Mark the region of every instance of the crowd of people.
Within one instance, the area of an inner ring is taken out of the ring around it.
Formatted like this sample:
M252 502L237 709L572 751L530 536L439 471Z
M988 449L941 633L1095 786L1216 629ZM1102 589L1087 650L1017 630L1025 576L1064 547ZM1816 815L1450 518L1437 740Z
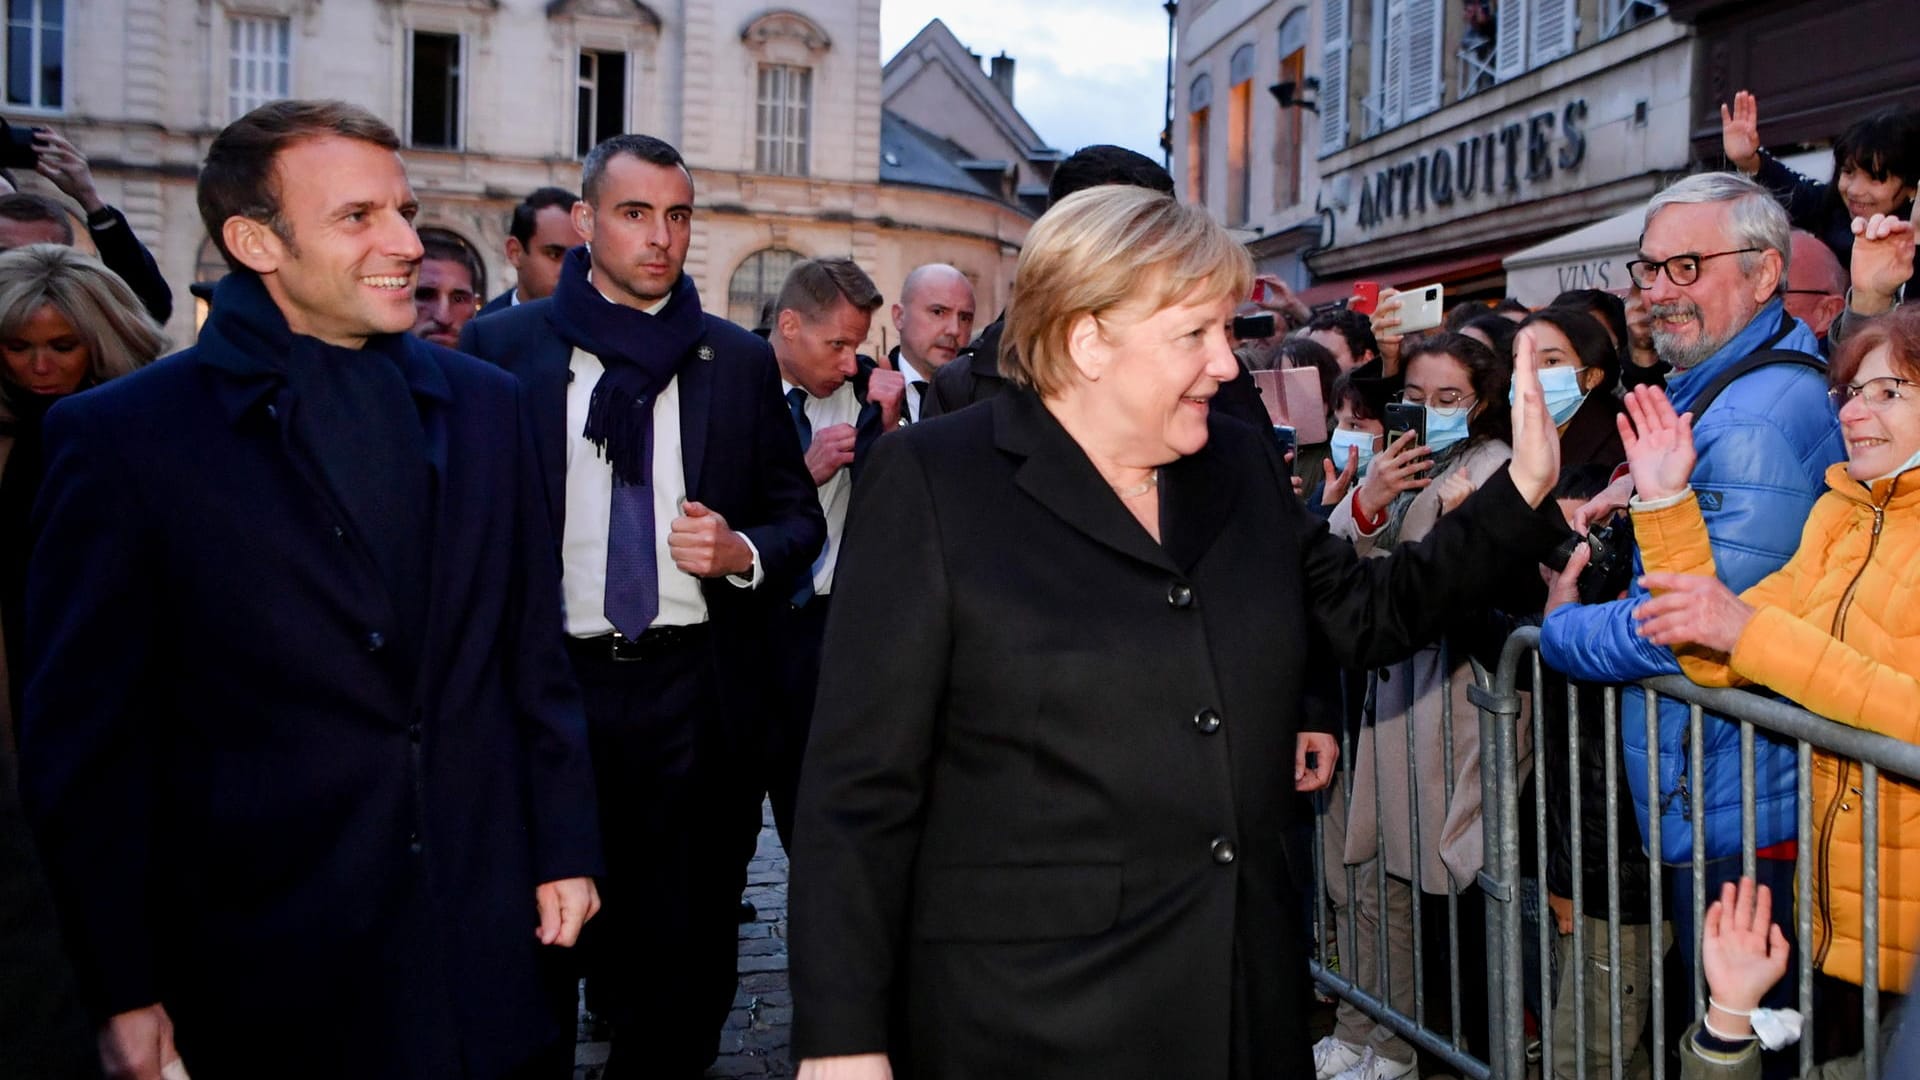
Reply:
M1813 835L1797 835L1798 747L1760 732L1754 757L1756 874L1743 878L1740 725L1708 712L1696 746L1678 702L1605 746L1598 687L1622 685L1621 716L1642 715L1639 679L1682 673L1705 685L1757 685L1843 723L1920 740L1920 615L1909 612L1920 517L1920 308L1900 304L1914 267L1920 122L1907 110L1874 114L1836 138L1833 183L1798 178L1760 150L1756 102L1741 94L1724 114L1726 170L1681 179L1651 200L1627 295L1578 289L1541 308L1468 300L1417 332L1405 292L1311 310L1140 154L1090 146L1060 163L1003 313L980 312L968 275L934 262L883 286L850 257L799 260L754 329L712 315L684 267L696 227L694 176L673 145L642 134L610 137L585 158L579 192L541 187L511 210L504 253L515 283L489 300L477 251L425 228L391 128L353 105L291 100L257 108L213 139L197 187L204 226L228 266L196 344L162 361L171 291L70 142L41 132L38 170L80 209L34 194L0 194L0 746L0 896L10 933L0 1008L0 1071L24 1077L571 1077L582 1006L610 1033L606 1078L701 1076L735 997L742 896L766 801L790 860L794 1057L805 1080L997 1076L1406 1078L1421 1071L1414 1044L1350 999L1317 1044L1307 1036L1315 882L1335 908L1325 949L1353 983L1403 1014L1448 997L1467 1052L1489 1057L1481 778L1482 721L1466 687L1517 625L1540 626L1546 746L1520 746L1548 806L1541 881L1555 942L1552 1076L1682 1060L1689 1076L1791 1075L1786 1054L1754 1054L1755 1009L1786 1005L1795 851L1814 847L1818 994L1844 1022L1818 1029L1822 1060L1857 1054L1865 946L1860 775L1847 760L1815 754ZM1920 939L1905 781L1881 780L1879 987L1891 1039ZM1669 1046L1651 1045L1647 983L1663 961L1706 975L1713 1007ZM1668 865L1597 859L1610 829ZM1607 754L1618 753L1632 797L1604 816ZM864 356L877 317L892 320L896 349ZM1611 895L1624 925L1617 971L1605 947ZM1695 857L1714 902L1693 926ZM1625 985L1621 1042L1608 1038L1613 985ZM1326 843L1300 852L1317 814Z

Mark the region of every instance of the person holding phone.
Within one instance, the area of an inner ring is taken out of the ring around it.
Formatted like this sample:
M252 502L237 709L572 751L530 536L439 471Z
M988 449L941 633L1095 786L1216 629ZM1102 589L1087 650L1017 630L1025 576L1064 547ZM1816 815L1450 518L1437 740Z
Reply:
M1483 862L1478 712L1465 694L1472 680L1465 649L1447 650L1437 636L1414 655L1409 665L1384 672L1375 689L1373 717L1355 741L1350 804L1331 798L1324 868L1340 908L1348 869L1357 868L1357 935L1342 937L1343 964L1352 957L1351 977L1410 1015L1414 1001L1412 889L1437 897L1457 895L1463 956L1481 947L1481 895L1473 880ZM1501 470L1512 456L1507 368L1479 341L1445 332L1409 339L1401 400L1414 423L1376 456L1354 494L1334 508L1329 525L1364 557L1382 558L1431 534L1444 518ZM1342 1006L1335 1034L1321 1044L1315 1065L1319 1079L1388 1080L1414 1074L1416 1057L1410 1044L1350 1006ZM1486 986L1469 979L1462 982L1461 1035L1476 1055L1485 1053ZM1422 916L1441 918L1425 932L1429 951L1447 940L1444 903L1426 904ZM1387 986L1381 986L1377 940L1385 924ZM1375 884L1374 860L1385 860L1385 895ZM1517 365L1532 368L1531 341L1523 342ZM1427 970L1443 977L1448 965L1429 956ZM1414 725L1413 762L1409 762L1408 723ZM1451 709L1451 751L1443 716ZM1349 925L1343 912L1335 925Z

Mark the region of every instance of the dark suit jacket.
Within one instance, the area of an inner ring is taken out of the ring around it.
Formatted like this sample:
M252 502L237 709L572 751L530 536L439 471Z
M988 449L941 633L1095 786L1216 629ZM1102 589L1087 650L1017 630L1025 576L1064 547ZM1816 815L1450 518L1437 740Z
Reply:
M310 458L290 445L291 391L273 363L230 346L224 329L244 304L225 282L199 345L55 406L45 422L49 457L28 599L30 673L21 732L24 788L94 1016L163 1001L175 1021L187 1065L198 1079L253 1075L402 1077L502 1075L559 1034L537 984L534 891L539 883L600 872L597 824L582 710L561 643L557 566L522 388L488 364L406 337L402 371L420 411L434 497L427 624L417 663L404 664L388 641L398 616L371 553L358 543ZM270 305L256 280L245 298Z
M1078 447L1032 394L1009 388L990 404L882 439L855 497L801 789L790 889L796 1057L892 1050L908 1076L1144 1078L1309 1076L1303 943L1283 842L1298 809L1290 777L1312 636L1324 637L1340 663L1365 667L1395 661L1436 636L1449 613L1474 607L1499 575L1532 564L1565 534L1556 509L1531 512L1501 475L1426 540L1384 560L1362 560L1298 504L1270 434L1216 417L1205 449L1161 471L1162 543L1156 544L1122 506ZM925 572L901 579L902 558Z
M515 288L510 287L491 299L476 312L475 318L487 316L498 312L507 310L515 306L512 302Z
M742 615L758 617L766 596L785 598L808 570L824 541L825 525L798 443L768 342L709 313L705 341L712 359L692 359L679 373L681 435L688 496L720 514L733 529L745 535L759 553L765 579L760 589L748 591L718 579L702 582L713 621L725 624ZM565 519L566 399L572 349L550 325L551 299L523 303L491 317L470 322L461 333L461 350L499 365L520 377L532 405L536 446L547 475L553 537L559 539Z

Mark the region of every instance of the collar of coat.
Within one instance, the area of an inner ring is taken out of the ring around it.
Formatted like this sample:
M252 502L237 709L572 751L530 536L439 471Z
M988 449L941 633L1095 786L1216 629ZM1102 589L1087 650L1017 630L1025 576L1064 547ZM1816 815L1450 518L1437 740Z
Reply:
M1851 502L1884 509L1905 511L1920 510L1920 467L1910 467L1890 477L1883 477L1864 483L1853 478L1848 471L1847 463L1843 461L1830 466L1825 477L1828 487Z
M993 399L995 444L1000 450L1021 460L1015 472L1015 484L1066 523L1101 544L1146 563L1174 573L1189 573L1211 546L1231 516L1244 482L1276 475L1265 461L1250 452L1243 461L1221 444L1241 444L1251 430L1229 418L1209 418L1211 436L1203 449L1163 467L1159 479L1161 541L1157 544L1116 495L1082 449L1032 391L1011 386Z
M221 280L215 289L212 311L198 339L197 356L220 376L214 386L230 421L236 423L286 384L285 366L307 353L301 342L313 340L294 333L257 274L237 270ZM435 346L404 333L373 335L364 347L385 353L395 362L416 401L443 404L452 400L452 390L443 369L429 354Z

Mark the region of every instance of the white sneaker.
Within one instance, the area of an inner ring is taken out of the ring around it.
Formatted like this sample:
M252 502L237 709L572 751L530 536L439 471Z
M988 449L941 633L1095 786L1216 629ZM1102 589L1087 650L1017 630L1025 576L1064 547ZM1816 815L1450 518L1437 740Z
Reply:
M1359 1063L1339 1074L1333 1080L1401 1080L1406 1077L1418 1080L1417 1065L1416 1061L1400 1062L1377 1054L1372 1047L1367 1047Z
M1360 1064L1366 1056L1366 1051L1331 1034L1316 1042L1313 1048L1313 1058L1316 1071L1316 1080L1332 1080Z

